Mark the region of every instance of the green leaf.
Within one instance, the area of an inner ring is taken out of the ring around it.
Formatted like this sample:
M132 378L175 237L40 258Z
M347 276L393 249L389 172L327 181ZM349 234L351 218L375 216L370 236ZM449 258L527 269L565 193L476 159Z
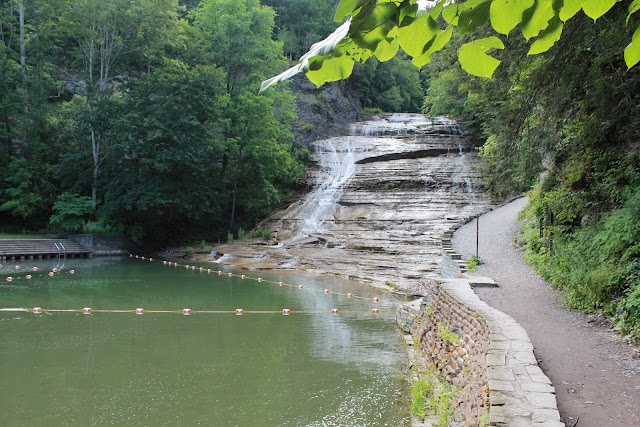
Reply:
M352 39L358 46L375 51L379 43L386 38L390 30L396 26L398 9L395 3L383 3L379 4L367 4L353 20L351 25L350 34Z
M393 58L397 53L399 49L399 44L396 38L392 38L391 41L384 40L379 43L377 48L374 53L378 60L382 62L385 62Z
M431 59L431 55L435 52L443 48L448 43L451 38L453 31L453 27L449 26L446 30L438 31L437 35L425 46L426 50L423 54L416 57L412 61L414 65L420 68L428 63Z
M563 24L560 18L556 16L549 22L549 26L542 32L532 45L527 55L536 55L547 51L560 39L562 32Z
M628 15L626 20L627 24L632 14L633 14L639 10L640 10L640 0L635 0L629 5L628 10Z
M609 11L619 0L584 0L583 3L582 8L587 16L591 17L594 21Z
M346 79L351 75L354 65L353 59L346 55L344 55L337 57L332 57L322 60L316 60L313 58L310 62L310 67L306 74L307 78L317 86L319 87L328 82L342 80Z
M458 26L460 34L465 34L474 32L477 28L486 24L489 21L491 2L485 2L475 7L468 9L462 11L458 22Z
M585 0L564 0L564 3L560 10L559 18L564 22L565 22L574 16L578 12L580 11Z
M442 12L442 16L444 20L448 23L452 25L458 25L459 13L460 5L454 3L448 5L443 8Z
M630 68L636 65L640 60L640 27L638 27L632 36L632 40L630 44L625 48L624 52L624 56L627 67Z
M443 8L447 1L448 0L440 0L429 12L429 16L431 16L434 20L438 18L438 17L441 13Z
M355 11L363 6L366 2L372 2L372 0L341 0L337 8L335 16L335 22L343 22L344 18L350 15L356 15Z
M459 62L463 69L470 74L475 75L480 77L491 78L495 70L499 66L500 61L486 54L489 49L504 49L504 44L499 38L495 36L481 39L470 42L461 46L458 55Z
M538 0L533 7L525 12L521 26L523 36L528 40L533 37L537 37L539 33L547 28L551 19L555 16L555 12L553 8L553 0Z
M501 34L507 35L522 21L524 12L533 6L535 0L494 0L491 4L490 13L491 25L495 31Z
M400 27L411 24L416 18L418 9L418 5L416 4L398 8L399 16L398 22Z
M412 57L415 57L423 54L426 44L432 40L437 35L438 29L436 22L427 14L425 14L417 18L411 26L402 27L398 29L398 41L403 50Z

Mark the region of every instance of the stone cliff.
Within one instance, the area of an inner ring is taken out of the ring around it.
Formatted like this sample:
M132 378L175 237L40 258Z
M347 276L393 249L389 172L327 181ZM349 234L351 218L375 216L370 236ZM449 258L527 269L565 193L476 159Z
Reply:
M432 120L420 114L389 114L352 125L350 135L312 142L314 166L309 172L308 180L313 189L306 196L272 215L261 225L272 230L274 239L268 242L258 240L217 247L218 255L225 254L224 263L247 269L296 269L337 275L378 285L407 288L414 280L439 276L441 259L441 236L451 225L488 209L491 202L478 186L477 159L474 148L456 123L443 118Z

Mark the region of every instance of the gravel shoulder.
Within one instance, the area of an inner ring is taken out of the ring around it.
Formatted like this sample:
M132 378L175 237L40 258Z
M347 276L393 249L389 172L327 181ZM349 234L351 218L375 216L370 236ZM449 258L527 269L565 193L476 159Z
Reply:
M611 329L607 321L565 307L561 296L547 284L524 262L521 250L515 247L513 240L519 229L517 214L527 203L527 198L520 198L479 218L479 256L484 262L473 275L492 277L498 284L498 288L477 288L476 292L480 298L492 306L510 315L526 329L534 347L534 352L543 370L555 386L559 410L563 421L570 427L595 427L640 426L640 353ZM457 230L452 239L453 247L465 260L476 253L476 223L473 221Z

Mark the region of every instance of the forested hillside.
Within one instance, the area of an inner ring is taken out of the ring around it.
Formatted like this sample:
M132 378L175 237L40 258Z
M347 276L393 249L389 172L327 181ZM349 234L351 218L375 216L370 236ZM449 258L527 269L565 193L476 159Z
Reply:
M285 85L258 95L259 82L287 68L289 59L299 57L309 46L335 29L333 17L337 1L260 0L2 0L0 10L0 232L46 231L122 232L139 241L167 242L192 237L209 239L226 238L228 232L250 227L285 200L303 174L308 151L303 144L293 144L292 124L296 121L296 99ZM362 80L360 95L368 108L398 111L420 109L422 94L417 70L398 60L384 66L368 65L348 84L353 88ZM309 105L331 116L331 94L306 92L300 96L302 109ZM323 133L304 117L295 127L299 136L311 138ZM404 69L396 83L375 77L379 74L396 75L395 69Z
M502 62L491 80L476 78L465 73L456 62L457 49L471 36L455 36L445 50L434 56L425 71L430 77L424 109L428 114L447 114L464 120L478 138L485 141L481 151L486 186L496 196L501 197L530 191L531 202L524 216L526 223L522 240L527 246L529 259L544 277L564 292L570 305L589 310L602 310L615 317L623 333L640 334L640 73L637 67L628 70L623 58L623 50L629 43L634 27L625 25L627 5L618 4L607 16L595 21L581 14L564 25L562 38L543 56L526 56L530 45L518 37L508 37L505 50L494 54ZM490 33L481 28L476 38Z

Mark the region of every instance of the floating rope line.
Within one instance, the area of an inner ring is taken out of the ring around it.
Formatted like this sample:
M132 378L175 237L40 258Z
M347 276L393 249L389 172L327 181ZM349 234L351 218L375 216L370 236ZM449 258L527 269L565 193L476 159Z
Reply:
M336 308L329 310L300 310L293 311L289 309L275 310L246 310L242 309L228 310L194 310L187 308L179 310L148 310L141 308L137 308L133 310L101 309L93 309L89 307L85 307L81 309L47 309L39 307L33 307L32 309L22 308L0 308L0 312L30 312L35 314L52 313L81 313L86 315L98 313L126 313L139 315L148 314L181 314L187 316L194 314L233 314L237 316L258 314L281 314L284 316L288 316L292 314L324 314L329 313L335 315L342 313L347 313L351 314L364 313L376 314L383 313L392 313L396 311L391 309L383 310L376 308L369 310L340 310Z
M220 270L214 270L209 268L199 267L194 265L175 263L177 262L155 260L154 258L141 256L128 253L130 258L146 261L160 263L167 266L172 266L176 268L180 267L186 270L205 272L208 274L216 274L221 277L224 276L231 278L236 277L245 280L251 280L256 281L259 283L267 283L277 285L281 287L291 287L299 289L305 289L303 285L297 285L288 283L281 281L274 281L258 277L253 277L243 274L235 274L230 272L226 273ZM355 295L352 293L344 293L333 291L329 289L325 289L320 291L327 295L334 295L343 296L352 299L369 300L378 303L382 300L378 297L371 298Z

